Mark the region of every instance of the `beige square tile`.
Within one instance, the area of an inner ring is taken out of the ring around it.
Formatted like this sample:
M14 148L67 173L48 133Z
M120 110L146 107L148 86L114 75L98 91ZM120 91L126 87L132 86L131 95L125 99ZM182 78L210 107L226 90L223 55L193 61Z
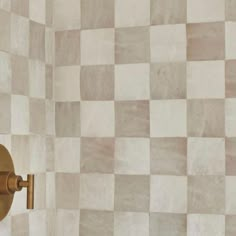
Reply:
M106 65L102 66L96 65L98 66L83 66L81 69L81 77L80 81L81 85L81 98L84 100L114 100L114 66Z
M115 105L115 116L116 136L119 137L148 137L150 136L150 132L149 103L148 101L122 101L120 102L116 102Z
M46 100L45 104L46 116L46 123L45 127L46 131L46 135L53 135L54 137L55 133L55 102L51 100Z
M82 31L81 36L81 64L84 65L97 65L110 64L114 64L114 41L115 37L114 33L114 29L98 29L96 30L88 30Z
M225 96L225 65L224 61L205 61L203 62L188 62L187 65L187 94L188 98L224 98Z
M14 134L28 134L29 132L29 128L30 116L29 118L30 113L29 104L29 100L27 97L18 95L15 95L11 96L11 132Z
M55 112L55 123L56 133L57 137L76 137L80 136L80 103L78 102L58 102L56 103Z
M54 7L53 12L54 26L56 30L61 29L59 30L72 29L80 29L81 21L80 19L81 15L80 1L74 0L66 0L68 1L60 0L54 0Z
M46 174L44 173L37 173L35 176L35 184L34 191L35 196L34 201L35 199L34 208L35 209L45 209L46 207L46 193L49 194L46 191Z
M0 134L0 144L1 144L7 148L10 152L11 153L12 153L11 144L11 137L13 137L9 134L10 135L6 134Z
M225 173L225 140L222 138L189 138L188 141L188 174L191 175L224 175Z
M6 218L1 222L0 227L1 233L7 236L11 236L12 235L11 228L11 216L6 216Z
M56 138L55 141L55 170L58 172L73 173L79 173L80 171L80 139L78 138ZM69 156L70 158L67 157Z
M133 235L138 236L149 236L149 214L147 213L142 213L124 212L115 212L114 219L114 236L129 236Z
M54 90L54 99L57 101L80 101L80 66L66 66L62 67L56 67L55 69Z
M42 99L32 99L34 98L30 99L30 132L32 133L41 134L45 134L46 128L46 110L45 101Z
M151 172L152 174L163 175L186 175L187 169L187 139L185 138L152 138L151 141L151 147L150 145L151 150L150 155L151 153Z
M225 210L225 180L224 176L188 176L188 212L190 213L213 214L224 214Z
M225 55L226 59L236 59L236 44L235 40L236 36L236 22L226 22L225 27L225 41L226 53Z
M13 94L24 95L28 95L29 93L29 72L28 59L25 57L14 55L11 56L11 61L12 79L12 92Z
M81 172L84 173L113 173L114 171L114 161L115 143L113 138L81 138Z
M81 174L80 177L80 208L83 209L106 210L113 210L114 206L114 175L108 174Z
M55 167L54 168L55 164L54 166L55 158L55 146L54 144L55 138L50 136L48 137L46 137L46 142L45 140L46 144L45 143L46 147L46 170L49 171L54 171Z
M150 38L149 27L134 27L130 28L124 28L116 29L115 36L115 62L118 64L144 63L150 61Z
M37 59L43 61L45 61L45 26L41 24L31 21L30 22L30 51L29 51L31 60L32 59Z
M28 17L29 15L29 0L11 0L11 11L15 13L16 14L21 15L25 17Z
M54 6L54 0L46 0L46 14L45 12L46 16L46 26L51 27L55 28L53 26L53 22L54 8L53 10Z
M81 15L82 27L83 29L102 28L113 28L114 26L114 0L82 0L81 3Z
M80 31L78 30L69 30L67 31L59 31L55 32L55 62L56 66L76 65L80 64Z
M150 76L150 71L149 64L131 64L127 65L119 65L115 66L115 99L118 100L148 100L150 97L150 84L149 80Z
M1 111L0 120L0 132L1 134L6 133L11 133L11 116L14 114L11 114L11 98L10 96L6 94L1 94L0 92L0 108L2 112Z
M225 102L225 128L226 136L229 137L236 137L236 99L226 99Z
M234 0L226 0L225 2L226 20L229 21L236 21L236 1Z
M225 183L226 196L225 197L226 207L225 212L226 210L226 214L231 215L235 215L236 213L236 193L235 186L236 176L226 176Z
M231 176L236 176L236 138L226 138L225 142L226 160L226 175Z
M149 212L150 192L150 180L149 176L139 175L116 175L115 180L115 211L138 212Z
M45 31L45 60L46 64L50 64L51 65L53 64L55 60L54 56L55 46L54 48L55 44L55 34L53 29L51 28L46 28ZM49 0L47 1L51 1L53 0Z
M40 98L45 98L45 77L46 73L45 69L45 65L44 63L37 60L30 60L29 63L29 73L30 91L30 95L31 97Z
M56 234L57 236L72 235L79 235L79 230L80 214L78 210L59 210L57 211L56 220Z
M79 205L79 200L80 178L79 174L65 173L57 173L56 176L56 207L62 209L74 209L72 210L78 209Z
M102 236L113 236L114 224L114 217L112 212L104 211L103 211L82 210L81 209L80 216L80 236L95 236L93 235Z
M54 68L52 66L48 65L46 65L46 73L45 78L46 82L45 80L46 86L45 84L46 88L45 87L46 93L45 91L46 95L47 100L48 99L52 99L53 97L54 77L53 79L54 74L53 76L54 72Z
M6 10L6 11L10 11L11 7L11 2L8 0L0 0L0 8Z
M187 109L188 113L187 115L188 119L187 123L188 129L188 136L193 137L224 137L225 135L225 120L224 113L225 107L224 100L222 99L204 99L200 100L188 100L188 107Z
M225 80L226 80L225 84L226 88L226 96L227 98L231 98L236 97L236 60L227 60L225 64Z
M33 211L29 213L29 235L39 236L44 235L48 234L47 233L46 231L47 231L46 210L41 210L39 211Z
M191 23L195 22L199 23L200 22L211 22L224 21L225 17L225 1L223 0L197 0L199 1L191 0L187 0L187 21Z
M167 100L159 101L161 100L157 101L151 101L150 106L150 131L151 137L186 137L187 129L186 124L187 114L186 101L184 100ZM174 121L173 117L175 117Z
M11 45L11 52L18 55L25 56L27 57L29 54L29 21L27 18L13 14L11 14L11 41L10 39Z
M182 214L177 214L155 213L151 213L150 216L150 236L162 235L175 236L186 236L187 224L187 220L186 215Z
M197 214L189 214L191 215L188 215L187 236L197 236L201 235L214 236L225 236L225 216L221 215L198 214Z
M11 89L11 81L12 73L11 62L10 55L8 53L2 52L0 50L0 72L1 76L0 77L0 92L5 93L10 93Z
M150 25L150 0L142 0L138 1L134 0L117 0L119 1L115 1L115 26L118 27L126 27L143 26Z
M213 60L224 60L225 56L225 27L223 22L218 22L214 23L205 23L187 24L187 59L192 61ZM196 3L198 2L197 0Z
M10 15L9 13L4 11L0 9L0 36L1 34L0 43L0 50L6 51L10 51ZM0 1L0 5L1 7L1 2L3 1Z
M151 64L151 78L150 76L151 83L150 81L151 97L153 99L182 99L186 98L186 63L178 62L176 63L155 63Z
M151 188L150 195L150 211L152 212L175 213L186 213L187 211L187 177L179 176L151 176L151 180L150 184Z
M30 19L36 22L40 23L45 24L46 18L46 1L48 0L39 0L41 1L35 0L29 0L29 13Z
M185 61L186 59L186 26L183 24L177 24L175 25L165 25L151 26L150 31L150 36L151 58L151 62L166 62L181 61Z
M18 235L25 236L29 236L29 215L25 213L26 214L21 214L13 216L12 215L11 222L11 235L14 236L20 236Z
M236 216L234 215L229 215L231 216L226 216L225 227L225 236L234 236L236 233Z
M145 175L146 174L150 174L150 144L149 139L139 138L117 138L115 144L115 173L120 174L128 174L135 175L141 174Z
M46 191L45 189L46 197L46 205L47 209L55 209L56 207L56 203L55 199L56 199L55 193L56 195L55 180L55 172L47 172L46 175L46 181L45 179L46 185Z
M114 102L109 102L105 101L103 102L82 102L81 105L81 135L85 137L113 137L114 135L115 118L114 117Z
M187 1L185 0L151 0L151 23L152 25L167 24L177 24L184 23L186 22L187 6Z

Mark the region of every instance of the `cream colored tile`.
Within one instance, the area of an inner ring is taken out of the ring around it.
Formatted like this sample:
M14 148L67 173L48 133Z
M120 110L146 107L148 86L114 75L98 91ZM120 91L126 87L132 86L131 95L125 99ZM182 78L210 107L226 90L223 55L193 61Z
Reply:
M224 98L225 96L225 65L224 61L206 61L204 62L188 62L187 65L187 94L188 98Z
M113 137L114 135L114 126L115 128L114 119L114 102L82 102L81 105L81 135L85 137Z
M118 100L148 100L150 97L150 86L149 82L150 72L149 64L130 64L128 65L119 65L115 66L115 99Z
M149 139L139 138L117 138L115 144L115 173L120 174L147 174L147 176L150 172L150 144Z
M29 0L11 0L11 10L16 14L21 15L25 17L28 17L29 15Z
M236 99L226 99L225 102L225 128L226 136L229 137L236 137Z
M29 236L29 215L27 214L20 214L18 215L12 216L11 227L11 235L14 236L18 236L20 235L25 236Z
M226 214L231 215L235 215L236 213L236 194L235 185L236 177L234 176L226 176L226 200L225 198L226 204Z
M227 217L226 215L225 230L225 235L228 236L234 236L236 232L236 216L234 215L228 215Z
M11 2L8 0L0 0L0 8L1 8L7 11L10 11L11 7Z
M226 49L226 53L225 55L226 59L236 59L236 40L235 42L236 34L236 22L226 22L225 27L225 33Z
M11 225L11 216L6 216L6 218L2 221L0 225L0 229L1 233L5 236L12 236Z
M54 88L54 99L57 101L79 101L80 99L80 66L67 66L65 67L56 67L55 71Z
M186 137L187 129L186 124L187 116L186 112L187 110L186 105L186 101L184 100L167 100L163 101L151 101L150 106L150 122L151 137ZM173 117L175 117L174 121Z
M13 14L11 16L11 52L18 55L25 56L27 57L29 54L29 19Z
M0 133L3 134L7 134L11 133L11 116L14 114L11 114L11 98L10 96L6 94L1 94L0 92L0 108L2 112L1 111L0 122Z
M151 26L150 31L150 36L151 58L151 62L164 62L181 61L185 61L186 59L186 26L182 24L178 24L176 25L167 25Z
M45 209L46 207L46 189L47 191L46 187L48 183L46 183L46 174L44 173L36 174L35 175L35 185L34 189L35 193L34 197L35 195L34 201L35 199L34 205L34 209L38 210L39 209Z
M234 0L226 0L225 3L226 3L225 8L226 6L226 20L229 21L235 21L236 19L236 1Z
M175 213L186 213L187 211L187 177L179 176L151 176L151 180L150 184L151 188L150 195L150 211L152 212Z
M198 214L190 214L188 216L187 235L190 236L198 236L202 235L213 236L225 236L225 216L221 215L212 215L206 214L202 215Z
M80 139L78 138L56 138L55 143L55 170L58 172L73 173L79 173L80 171ZM68 156L70 157L68 160Z
M55 49L54 51L55 34L52 28L46 28L45 33L45 60L46 64L48 64L52 65L54 62L54 53Z
M197 0L199 1L191 0L187 0L187 21L191 23L196 22L211 22L224 21L225 17L225 1L223 0Z
M225 173L225 142L223 138L188 138L188 174L191 175L224 175Z
M41 1L35 0L29 0L29 13L30 19L36 22L40 23L45 24L46 18L46 0L39 0Z
M117 0L119 1L115 1L115 26L118 27L127 27L142 26L149 25L150 23L150 0L142 0L138 1L134 0Z
M229 176L236 176L236 139L235 137L233 138L226 138L225 142L226 160L226 175Z
M225 64L225 75L226 85L225 83L226 89L226 97L229 98L236 98L236 60L227 60Z
M10 93L11 87L11 79L12 75L11 68L11 62L9 54L0 51L0 75L1 73L0 80L0 92L6 93Z
M29 100L27 97L18 95L13 95L11 98L11 132L14 134L28 134L29 132L29 125L30 119L29 114Z
M46 175L46 206L47 209L55 209L56 207L56 191L55 176L55 172L47 172Z
M12 153L11 144L11 135L5 134L0 134L0 144L6 147L10 153Z
M1 34L0 43L0 50L6 51L10 51L10 14L7 12L3 11L0 9L0 36ZM1 8L1 4L3 4L1 0L0 2L0 6ZM6 1L10 2L9 0Z
M54 26L56 30L75 29L79 29L81 24L81 19L80 21L81 14L80 5L80 1L74 0L66 0L68 1L60 0L55 0L54 3L53 20L54 18Z
M46 134L49 135L55 135L55 102L51 100L46 100L45 107L46 105L46 126L45 124Z
M45 78L46 82L45 80L46 85L44 86L46 86L45 91L46 89L46 97L47 99L51 99L53 98L54 76L54 70L52 66L48 65L46 65L46 69L45 74L46 72Z
M97 30L90 30L82 31L81 36L81 64L84 65L95 65L110 64L114 64L114 29L101 29Z
M50 137L46 137L46 170L49 171L54 171L55 168L54 167L55 151L54 143L55 139L54 136L48 136Z
M143 213L123 212L116 212L114 216L114 236L149 236L149 214L147 213Z
M33 211L29 213L29 235L39 236L46 235L47 233L47 229L46 210L41 210L39 211Z
M106 210L113 210L114 206L114 175L106 174L81 174L80 177L80 208L83 209Z

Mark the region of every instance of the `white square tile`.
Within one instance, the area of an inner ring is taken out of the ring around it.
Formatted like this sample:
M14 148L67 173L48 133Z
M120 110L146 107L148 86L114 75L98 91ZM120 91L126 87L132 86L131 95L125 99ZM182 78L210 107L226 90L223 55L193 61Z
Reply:
M181 61L185 61L186 59L186 25L182 24L177 24L175 25L165 25L151 26L150 31L150 35L151 57L151 62L164 62Z
M95 65L110 64L114 64L114 29L99 29L97 30L85 30L81 32L81 64L84 65Z
M3 93L10 93L11 87L11 61L10 57L8 53L2 52L0 50L0 92Z
M226 56L225 54L226 59L236 59L236 22L226 22L225 27L225 33L226 51Z
M55 169L57 172L76 173L80 172L80 139L78 138L56 138L55 143Z
M226 176L226 181L225 179L226 187L226 214L231 215L235 215L236 213L236 190L235 186L236 182L236 176Z
M54 90L54 97L56 101L79 101L80 99L80 66L67 66L65 67L56 67L55 71Z
M186 137L187 129L186 121L187 123L186 116L186 101L184 100L162 100L156 101L152 100L150 104L150 129L151 137Z
M186 213L187 211L187 177L177 176L151 176L150 207L150 212L171 213Z
M149 64L129 64L127 65L116 65L115 68L115 99L118 100L148 100L150 97L150 69Z
M149 174L150 172L150 144L149 139L141 138L118 138L117 140L116 138L115 149L115 173L120 174Z
M25 56L27 57L29 53L29 19L13 14L11 16L11 52L15 54Z
M36 22L43 24L45 24L46 16L46 0L29 0L29 13L30 19Z
M188 138L188 174L191 175L224 175L225 173L225 140L222 138Z
M29 75L30 81L29 79L30 85L30 95L31 97L40 98L45 98L45 65L43 62L36 60L30 60L29 63Z
M140 1L134 0L119 0L115 1L115 26L118 27L125 27L142 26L149 25L150 23L150 0L138 0Z
M187 222L188 222L187 229L187 235L190 236L225 236L225 216L221 215L217 215L197 214L189 214Z
M149 236L149 214L147 213L143 213L123 212L115 212L114 221L114 236Z
M226 136L229 137L236 137L236 99L226 99L225 102L225 128Z
M81 174L80 177L80 208L83 209L106 210L113 210L114 206L114 175L108 174Z
M12 95L11 98L11 133L14 134L29 134L29 101L28 97L17 95Z
M205 61L203 62L188 62L187 65L187 94L188 98L224 98L225 96L225 65L224 61Z
M113 137L114 135L114 128L115 124L114 117L114 102L82 102L81 105L81 132L82 136L87 137Z
M187 20L189 23L198 22L211 22L224 21L225 17L225 0L187 0Z

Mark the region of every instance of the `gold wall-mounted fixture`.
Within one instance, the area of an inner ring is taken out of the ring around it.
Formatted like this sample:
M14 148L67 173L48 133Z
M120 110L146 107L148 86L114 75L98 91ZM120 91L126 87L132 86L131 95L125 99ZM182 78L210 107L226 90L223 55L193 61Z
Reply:
M13 201L14 195L16 191L21 191L23 187L24 188L27 188L27 209L33 209L34 207L34 175L31 174L27 175L27 179L28 180L24 181L21 176L15 175L14 167L12 159L8 151L4 146L0 144L0 221L7 215L11 207Z

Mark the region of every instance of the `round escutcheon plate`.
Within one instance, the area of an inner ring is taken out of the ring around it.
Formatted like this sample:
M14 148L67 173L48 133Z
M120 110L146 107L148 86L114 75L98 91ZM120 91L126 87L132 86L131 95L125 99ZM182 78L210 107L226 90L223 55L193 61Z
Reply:
M8 171L14 172L14 167L12 159L10 154L6 148L2 145L0 143L0 172L10 172ZM0 194L0 221L7 215L11 207L13 200L14 194L6 195L4 195Z

